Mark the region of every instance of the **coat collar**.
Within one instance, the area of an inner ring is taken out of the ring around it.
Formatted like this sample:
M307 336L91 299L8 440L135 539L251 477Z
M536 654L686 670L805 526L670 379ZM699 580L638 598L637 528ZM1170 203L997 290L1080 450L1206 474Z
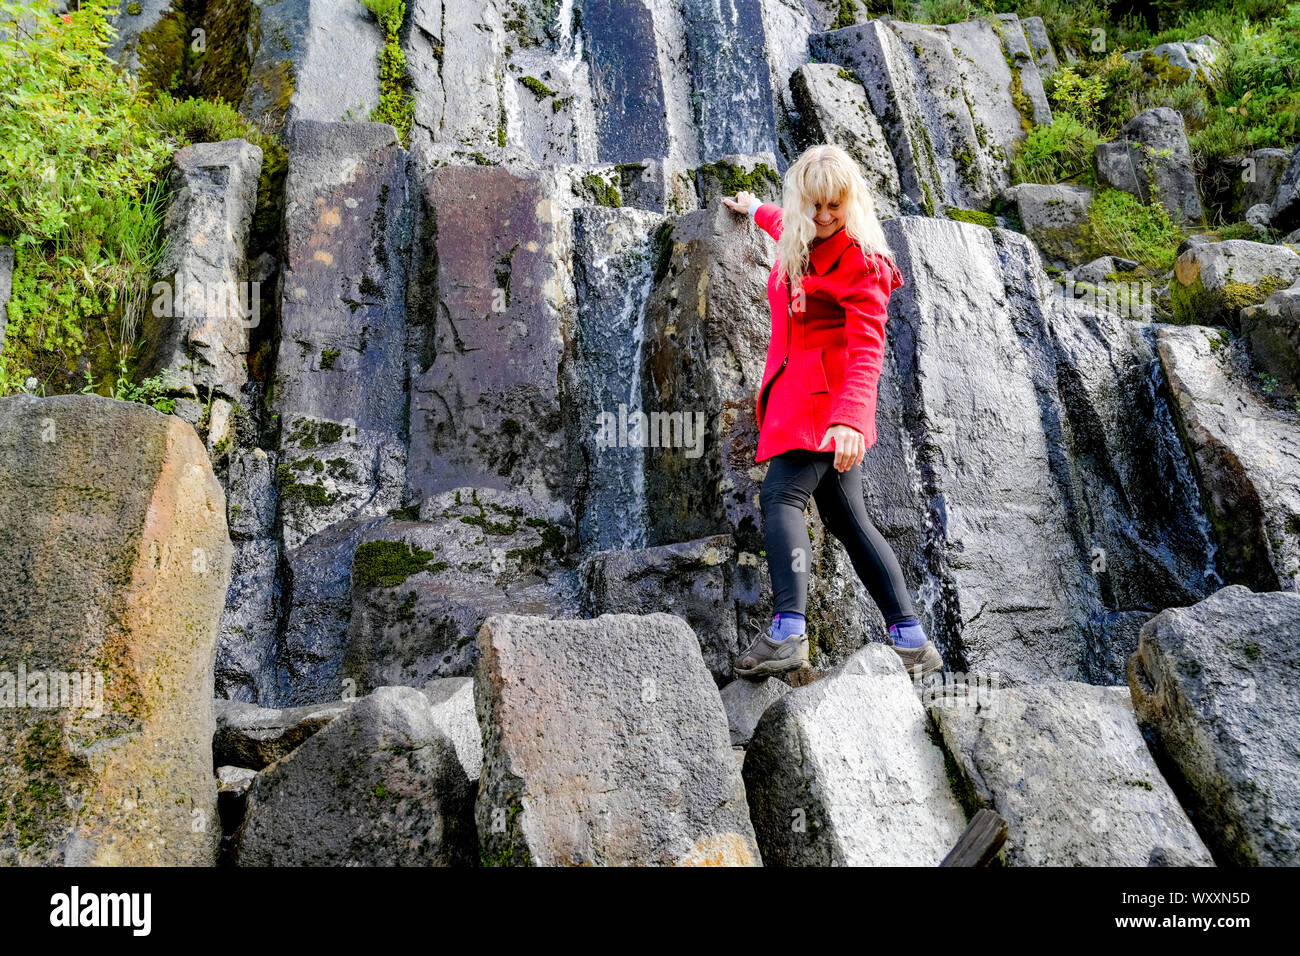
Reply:
M811 269L816 275L823 276L831 269L852 241L845 228L841 227L837 232L810 246L809 251L809 264Z

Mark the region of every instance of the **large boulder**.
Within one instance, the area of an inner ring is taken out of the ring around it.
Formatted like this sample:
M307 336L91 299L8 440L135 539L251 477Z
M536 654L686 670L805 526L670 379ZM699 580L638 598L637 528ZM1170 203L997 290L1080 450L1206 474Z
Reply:
M1129 686L1138 717L1182 802L1222 866L1295 866L1300 860L1300 738L1293 715L1300 682L1296 637L1300 632L1300 593L1256 593L1234 584L1192 607L1166 609L1143 628L1137 653L1130 659Z
M1300 440L1293 413L1274 408L1260 393L1239 343L1217 328L1160 326L1158 333L1159 355L1173 395L1180 430L1196 463L1196 473L1219 548L1217 556L1225 582L1247 585L1257 591L1300 589Z
M246 817L235 837L235 860L238 866L437 866L472 865L476 857L472 810L474 789L427 696L413 687L379 688L257 776L249 790Z
M1127 687L1050 682L1014 688L982 688L935 695L928 707L972 805L993 809L1008 821L1008 839L1001 855L1006 864L1022 866L1213 866L1210 854L1156 765L1141 734Z
M925 712L897 654L887 645L873 642L829 676L787 694L767 708L754 731L745 756L744 778L756 834L766 865L861 866L937 866L961 834L967 821L945 775L943 754L928 735Z
M513 615L492 615L479 632L480 657L474 690L485 743L476 812L482 858L488 865L755 865L760 862L740 774L732 754L726 715L693 633L680 618L665 614L605 615L593 620L559 622Z
M0 861L23 865L213 865L220 835L212 757L214 651L231 563L223 494L199 438L187 423L142 405L92 396L22 397L0 399L0 531L6 554L0 571L0 730Z
M1149 49L1128 52L1124 54L1125 59L1138 62L1145 71L1173 85L1181 85L1194 77L1203 83L1214 83L1218 75L1217 66L1223 46L1211 35L1202 35L1194 40L1163 43Z
M1225 325L1235 330L1239 328L1239 313L1243 308L1263 302L1274 292L1288 287L1300 279L1300 255L1283 245L1273 245L1245 240L1230 240L1192 245L1180 254L1175 264L1170 290L1175 321L1185 324L1206 325Z

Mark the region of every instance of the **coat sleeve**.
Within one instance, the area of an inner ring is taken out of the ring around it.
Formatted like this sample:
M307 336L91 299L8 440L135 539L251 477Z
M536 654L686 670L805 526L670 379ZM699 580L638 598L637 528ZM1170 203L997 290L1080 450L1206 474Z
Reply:
M782 207L774 203L763 203L754 211L754 221L774 239L779 239L782 230L783 214Z
M874 256L858 259L850 273L850 279L837 299L845 310L846 358L843 386L833 398L828 425L844 424L865 435L872 435L876 392L882 368L886 339L887 306L892 291L904 284L901 276L888 258Z

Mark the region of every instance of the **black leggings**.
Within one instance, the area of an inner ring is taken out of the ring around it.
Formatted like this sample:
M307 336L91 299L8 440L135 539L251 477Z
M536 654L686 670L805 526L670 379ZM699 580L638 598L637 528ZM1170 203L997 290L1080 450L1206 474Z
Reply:
M860 463L841 473L833 467L834 453L795 449L773 457L760 491L767 559L773 588L773 611L805 613L811 548L804 513L811 495L815 500L826 530L842 542L859 577L883 614L887 626L915 616L904 576L893 550L868 518L863 499Z

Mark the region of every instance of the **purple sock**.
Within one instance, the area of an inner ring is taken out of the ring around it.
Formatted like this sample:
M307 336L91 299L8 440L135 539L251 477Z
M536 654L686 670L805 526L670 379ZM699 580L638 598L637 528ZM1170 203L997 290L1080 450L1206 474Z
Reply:
M795 612L782 612L774 615L770 636L772 640L777 641L785 640L790 637L804 634L806 629L805 615Z
M911 649L918 648L924 645L927 639L924 629L915 618L908 618L889 627L890 638L895 646L905 649Z

